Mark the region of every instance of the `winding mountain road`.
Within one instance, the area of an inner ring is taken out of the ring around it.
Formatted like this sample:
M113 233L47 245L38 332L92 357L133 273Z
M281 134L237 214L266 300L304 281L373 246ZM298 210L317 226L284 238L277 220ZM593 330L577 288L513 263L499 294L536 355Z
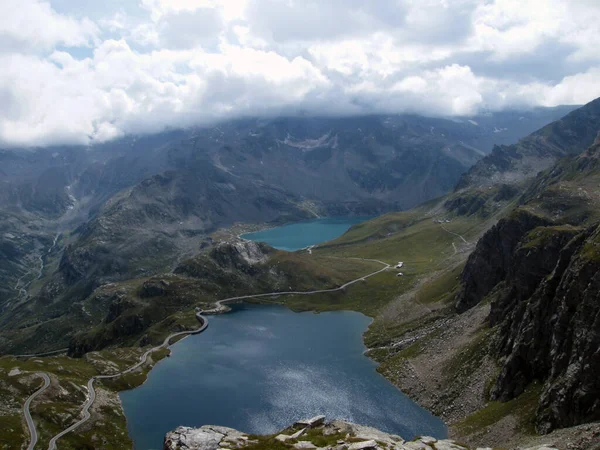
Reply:
M208 325L208 321L199 311L196 315L202 324L198 329L180 332L169 335L160 346L149 349L141 356L139 362L123 371L115 374L94 376L88 380L87 387L89 395L84 404L82 409L83 417L79 420L55 436L50 440L48 450L57 450L56 442L63 436L74 430L87 421L91 416L89 411L95 400L96 394L93 383L97 380L116 378L133 371L140 367L147 362L148 356L152 353L160 349L168 347L169 343L173 338L181 336L200 333L205 330Z
M33 400L47 389L50 385L50 379L47 374L43 373L36 373L35 375L42 378L44 382L43 386L31 395L26 401L24 405L23 410L24 416L29 430L30 436L30 442L26 450L33 450L37 442L38 438L37 431L34 423L30 413L30 406Z
M66 353L68 352L68 348L62 348L64 349L60 349L41 353L32 354L28 354L12 355L16 358L27 358L40 357L56 355L62 353Z
M468 241L461 235L457 233L453 232L449 230L445 227L442 225L440 225L442 229L448 233L458 237L465 243L468 244Z
M82 418L55 436L50 440L48 450L57 450L56 443L60 438L74 430L89 420L91 416L90 409L94 402L96 397L96 393L94 389L94 382L97 380L116 378L133 371L145 364L149 355L158 350L168 347L171 340L177 337L188 335L198 334L204 331L208 325L208 320L203 314L207 315L220 313L226 310L225 304L247 299L275 296L288 295L310 295L340 291L351 285L376 275L385 271L392 266L384 262L377 260L361 258L346 258L374 262L384 265L382 269L348 282L336 288L308 291L287 291L248 295L226 298L215 302L216 307L212 309L196 312L196 316L202 326L194 330L184 331L172 334L165 338L162 344L146 351L140 358L139 362L123 371L112 375L100 375L92 377L87 383L88 397L83 405L82 412ZM35 431L35 426L31 420L30 429L33 437ZM28 450L34 450L31 444ZM32 397L38 394L41 391L37 391Z

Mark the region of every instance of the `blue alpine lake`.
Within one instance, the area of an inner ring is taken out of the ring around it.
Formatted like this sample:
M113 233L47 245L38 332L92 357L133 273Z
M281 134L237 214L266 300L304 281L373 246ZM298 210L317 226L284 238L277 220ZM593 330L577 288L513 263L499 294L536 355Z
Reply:
M211 317L207 330L201 334L188 337L173 346L171 356L158 363L142 386L120 394L127 419L129 432L137 450L161 449L165 433L181 425L195 427L211 424L231 427L248 433L269 434L280 430L297 420L323 414L329 419L343 419L398 434L407 439L420 435L429 435L439 438L446 437L447 431L443 422L413 402L376 371L376 364L362 353L366 350L361 337L372 319L356 312L296 313L280 305L243 305L234 305L231 313Z
M242 235L242 238L254 241L264 242L277 249L289 251L294 251L334 239L340 236L348 230L351 226L366 221L372 217L329 217L299 222L283 226Z

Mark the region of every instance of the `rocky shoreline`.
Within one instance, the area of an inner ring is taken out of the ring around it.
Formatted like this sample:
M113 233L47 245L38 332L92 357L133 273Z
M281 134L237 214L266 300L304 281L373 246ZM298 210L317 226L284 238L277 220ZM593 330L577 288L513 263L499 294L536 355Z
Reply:
M297 449L316 450L320 449L335 450L469 450L472 449L451 439L436 439L432 437L422 436L407 442L400 436L383 432L374 428L336 420L327 423L324 416L317 416L310 419L299 421L279 433L267 436L250 435L231 428L207 425L199 428L181 427L165 435L163 450L213 450L236 449ZM556 450L556 448L548 445L540 445L522 450Z

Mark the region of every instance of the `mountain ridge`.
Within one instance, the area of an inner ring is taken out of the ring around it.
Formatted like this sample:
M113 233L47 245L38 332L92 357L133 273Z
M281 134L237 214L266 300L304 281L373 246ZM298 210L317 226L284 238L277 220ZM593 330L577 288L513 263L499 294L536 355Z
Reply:
M238 259L237 240L224 229L209 236L198 233L193 256L161 270L132 274L120 266L112 250L105 251L108 271L95 272L94 252L86 252L104 244L113 231L112 217L124 218L118 234L136 236L136 226L143 230L148 224L179 225L180 211L205 212L201 201L177 201L178 193L199 180L185 178L202 168L215 183L207 192L217 188L246 190L267 189L272 185L251 172L236 171L235 153L221 146L197 153L198 140L188 137L161 153L176 171L152 175L126 189L98 209L84 227L59 239L59 246L67 249L61 257L59 250L45 261L52 268L34 285L43 295L35 298L41 317L31 316L30 301L17 306L14 326L1 334L24 348L50 344L53 340L69 338L71 355L118 354L126 348L137 351L175 330L185 329L195 299L215 300L227 289L263 289L272 283L288 284L292 274L299 285L318 282L329 286L359 271L350 258L371 258L393 263L404 261L402 278L391 269L339 293L322 293L308 299L290 297L285 304L298 310L356 309L375 318L365 337L369 356L380 363L378 370L410 396L448 422L452 436L471 445L521 446L533 438L533 428L559 436L561 445L587 450L599 430L593 423L585 428L564 428L593 419L597 410L588 408L589 396L573 390L579 379L592 393L596 382L585 365L575 367L572 377L563 376L572 364L569 355L595 359L590 346L551 346L547 338L527 339L529 330L539 326L540 303L563 311L558 329L565 331L566 341L595 343L593 332L580 339L571 324L572 312L556 296L537 297L545 282L570 287L593 280L585 275L594 272L595 233L586 231L597 221L596 149L590 149L580 157L563 160L542 173L528 173L516 183L488 186L472 185L404 212L388 214L350 229L343 237L307 252L285 255L264 250L264 262L250 263ZM277 137L294 157L303 158L312 151L331 150L331 156L341 139L321 131L302 141L292 135ZM483 264L476 261L485 261L495 276L457 315L456 300L468 284L482 281ZM582 330L594 330L583 313L596 298L591 290L581 299L571 298L583 306L576 315ZM320 210L300 195L297 203L287 203L292 210L310 214ZM532 355L538 369L549 377L531 376L531 365L522 364L523 354ZM505 252L496 258L491 252L506 239ZM559 272L554 270L561 260L574 270ZM318 165L325 159L307 159L303 162ZM64 284L52 277L73 276ZM156 234L167 236L171 230L156 229ZM325 279L315 276L329 267ZM277 276L271 279L272 268L278 268ZM269 149L256 148L257 156ZM288 190L279 190L288 201ZM566 247L574 249L568 259ZM102 426L100 418L91 424ZM505 323L503 315L514 319ZM84 290L77 292L80 281Z

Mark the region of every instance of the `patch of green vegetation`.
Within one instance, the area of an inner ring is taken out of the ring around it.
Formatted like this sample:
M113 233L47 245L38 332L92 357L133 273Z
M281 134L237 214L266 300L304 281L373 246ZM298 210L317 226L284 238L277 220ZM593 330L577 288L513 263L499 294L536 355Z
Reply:
M422 353L423 348L423 344L422 340L419 340L397 353L394 357L400 359L412 359L416 357Z
M11 357L0 358L0 399L3 405L3 411L0 416L3 427L0 440L0 448L20 448L28 438L21 411L26 398L41 387L42 383L41 379L31 374L44 371L52 378L52 385L31 405L31 412L38 429L40 447L45 447L49 439L77 420L87 395L86 385L90 377L101 373L112 372L128 367L138 361L140 353L139 349L114 349L91 354L82 360L63 356L22 359ZM113 400L107 404L93 406L91 422L80 429L61 438L59 445L61 449L80 449L93 448L118 449L131 448L132 444L127 431L126 422L116 396L116 391L137 386L143 382L151 366L149 365L138 372L126 375L122 381L111 386L107 383L96 382L96 390L108 389L108 394ZM162 349L152 354L153 364L168 355L168 349Z
M110 389L118 392L133 389L141 385L146 381L148 374L155 364L169 355L171 350L164 348L156 351L151 354L151 362L145 365L138 370L123 375L116 378L99 380L101 384Z
M22 416L16 413L14 414L0 416L2 424L2 431L0 434L0 449L5 450L11 450L21 448L22 444L29 441L29 437L25 432L22 424L23 420Z
M256 443L247 445L244 450L287 450L291 447L284 443L279 441L275 439L275 435L270 435L266 436L260 435L249 435L248 438L252 441L256 441Z
M486 383L484 391L485 398L488 400L491 398L491 393L501 373L502 369L500 365L496 364L495 370L493 371L492 375L490 375Z
M335 446L338 440L345 440L346 433L336 433L329 435L323 435L323 428L320 429L310 429L306 431L303 435L298 438L298 441L309 441L319 448L324 448L328 447Z
M484 218L490 216L497 207L491 199L498 195L498 189L495 188L487 190L472 188L465 191L463 190L449 195L444 204L448 210L455 213L459 216L478 216Z
M85 355L83 359L90 364L95 367L98 373L106 374L121 371L129 367L138 362L140 357L144 350L140 348L113 348L109 350L104 350L97 352L90 352Z
M346 440L346 434L341 432L328 435L323 435L323 428L307 429L299 438L289 440L284 443L275 439L275 435L248 435L249 441L256 441L256 443L248 445L245 449L260 450L268 449L269 450L289 450L296 443L300 441L308 441L320 448L324 448L334 446L338 440ZM299 430L291 427L281 431L281 433L290 436Z
M31 404L31 412L38 429L40 448L46 446L49 439L75 421L88 392L84 387L91 376L98 374L97 368L85 360L59 356L54 357L21 359L10 357L0 358L0 397L4 406L0 419L3 424L10 424L10 428L3 428L1 444L8 448L20 448L29 439L22 416L22 408L26 398L42 386L41 378L33 376L33 373L46 372L52 380L51 386ZM116 449L132 447L127 433L125 420L116 401L111 415L103 415L93 426L93 433L88 436L87 442L91 442L100 436L107 440L105 444L93 448L112 448ZM61 439L59 448L87 448L86 439L81 437L85 428L75 433L70 433Z
M423 214L427 209L424 204L422 207L413 209L409 211L389 213L367 221L354 225L345 233L340 237L328 243L319 245L320 249L327 248L331 246L350 245L354 245L384 238L392 234L407 228L415 223Z
M294 253L278 251L270 259L268 263L269 268L273 268L285 274L288 282L288 286L292 286L295 290L304 291L321 288L327 288L336 286L365 275L378 269L382 266L372 262L346 258L332 258L315 254L311 255L294 252Z
M381 363L394 354L394 350L390 348L377 348L375 349L370 349L366 351L365 355L378 363Z
M422 354L427 344L440 335L441 331L438 329L431 332L415 341L415 342L382 361L380 365L376 370L388 378L392 378L394 374L398 373L405 364L406 362L415 358Z
M600 261L600 228L595 231L595 232L585 243L581 252L581 257L586 260L596 262Z
M427 315L421 318L405 322L377 320L371 324L364 336L365 345L370 348L380 347L388 345L393 341L412 331L425 327L445 316L448 312L445 310L438 310Z
M517 222L521 222L525 223L528 222L531 217L535 217L540 219L544 219L544 214L527 207L526 205L512 209L507 216L507 220L513 220Z
M254 299L260 303L274 302L283 304L295 311L314 311L319 312L337 310L351 310L358 311L370 316L376 315L380 308L394 298L410 289L414 281L414 276L408 275L402 278L396 276L395 272L387 271L351 285L341 291L308 295L299 295L281 296L274 298L266 298Z
M481 364L483 360L489 353L489 349L495 329L481 328L466 346L457 352L452 359L450 359L444 369L446 378L451 379L472 374Z
M536 227L527 234L523 248L539 248L544 246L552 240L555 237L557 233L565 233L574 236L583 230L581 228L570 225L560 225L556 226Z
M428 271L438 263L445 253L449 255L452 248L451 244L456 237L443 230L439 224L432 223L431 219L424 219L398 232L381 237L371 239L350 245L345 242L332 241L327 247L319 247L312 253L349 257L360 257L376 259L391 263L402 261L406 264L407 268L411 267L421 274Z
M510 415L514 416L518 422L518 427L521 432L528 435L535 435L535 413L541 393L542 387L539 383L533 383L518 397L505 403L497 401L490 402L483 408L467 417L453 426L458 433L463 436L484 431L488 427L489 427Z
M461 263L452 269L445 272L424 284L419 289L416 294L417 301L424 304L441 303L448 303L454 299L460 287L460 274L461 274L465 264Z

